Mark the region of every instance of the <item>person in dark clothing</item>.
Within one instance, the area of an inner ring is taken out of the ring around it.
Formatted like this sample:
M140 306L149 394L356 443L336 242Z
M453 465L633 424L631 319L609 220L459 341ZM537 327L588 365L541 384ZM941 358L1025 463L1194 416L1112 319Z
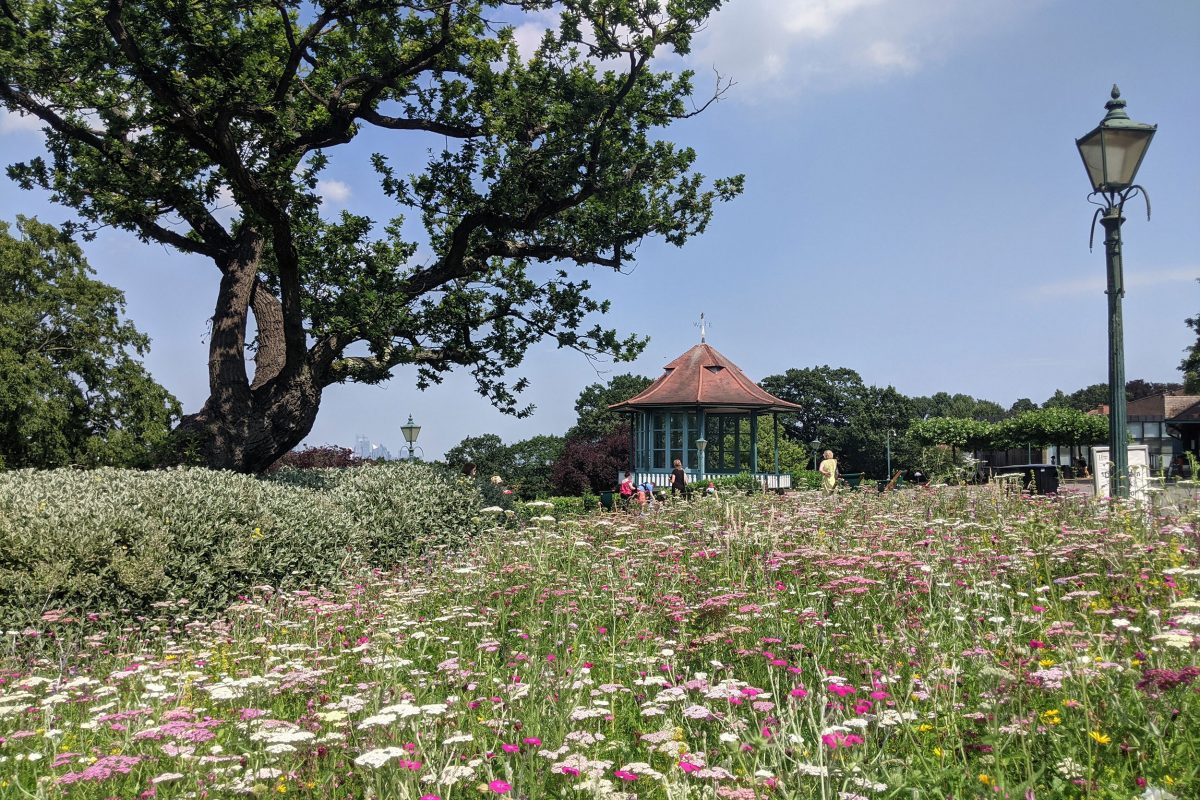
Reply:
M688 495L687 480L686 474L682 466L681 460L676 459L673 464L674 468L672 474L671 488L673 497L678 493L682 494L686 499Z

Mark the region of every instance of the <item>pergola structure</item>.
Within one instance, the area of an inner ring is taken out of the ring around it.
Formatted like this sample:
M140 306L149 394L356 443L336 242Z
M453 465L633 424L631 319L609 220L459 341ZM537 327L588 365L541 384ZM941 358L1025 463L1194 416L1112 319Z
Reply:
M662 487L669 484L675 458L681 461L691 483L749 472L767 488L778 489L791 488L791 475L780 473L778 413L797 412L801 407L771 395L746 377L739 367L703 341L666 365L664 374L641 393L623 402L609 406L610 410L629 414L633 462L630 467L638 483L649 481ZM759 470L760 419L771 416L773 439L773 470Z

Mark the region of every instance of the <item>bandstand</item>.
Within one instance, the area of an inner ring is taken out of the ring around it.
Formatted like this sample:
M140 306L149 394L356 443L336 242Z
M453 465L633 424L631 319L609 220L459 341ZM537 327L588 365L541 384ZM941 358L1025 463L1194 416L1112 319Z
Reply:
M706 342L702 341L665 366L665 373L638 395L608 407L615 412L628 414L633 462L630 466L636 484L648 481L657 486L669 486L674 459L680 459L691 483L701 483L721 477L750 473L767 489L790 489L791 475L780 472L778 414L799 411L800 407L769 394L745 376L741 369ZM772 458L760 464L760 433L768 416Z

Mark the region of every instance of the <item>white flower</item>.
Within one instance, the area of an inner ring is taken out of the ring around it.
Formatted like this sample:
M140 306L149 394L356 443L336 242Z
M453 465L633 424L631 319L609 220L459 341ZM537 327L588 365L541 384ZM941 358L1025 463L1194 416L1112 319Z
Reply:
M403 756L405 752L401 747L388 747L369 751L360 755L354 759L354 763L363 766L369 766L373 768L379 768L393 758Z
M358 723L357 728L361 730L377 726L384 726L392 723L397 719L397 715L393 713L384 713L371 716L364 719Z
M1114 628L1120 629L1124 628L1128 628L1131 624L1129 620L1121 618L1115 618L1110 621L1110 625Z

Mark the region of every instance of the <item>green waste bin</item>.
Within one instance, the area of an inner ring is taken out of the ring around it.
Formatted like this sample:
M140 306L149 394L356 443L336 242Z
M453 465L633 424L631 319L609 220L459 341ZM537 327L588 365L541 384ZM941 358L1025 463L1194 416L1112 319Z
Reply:
M611 511L614 510L614 491L602 491L600 494L600 503L602 508L607 511Z

